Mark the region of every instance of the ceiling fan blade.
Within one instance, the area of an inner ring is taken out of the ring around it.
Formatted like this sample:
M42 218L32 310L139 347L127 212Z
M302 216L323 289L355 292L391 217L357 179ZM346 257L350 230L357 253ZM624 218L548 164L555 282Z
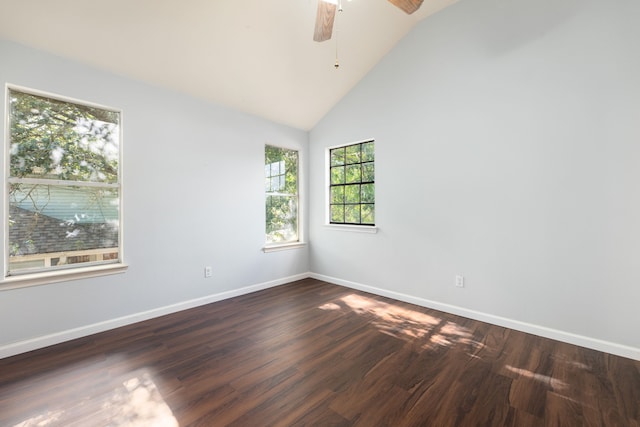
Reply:
M408 14L412 14L419 9L423 2L423 0L388 0L393 4Z
M324 0L318 0L318 4L315 28L313 40L319 42L328 40L331 38L336 12L336 4L328 2Z

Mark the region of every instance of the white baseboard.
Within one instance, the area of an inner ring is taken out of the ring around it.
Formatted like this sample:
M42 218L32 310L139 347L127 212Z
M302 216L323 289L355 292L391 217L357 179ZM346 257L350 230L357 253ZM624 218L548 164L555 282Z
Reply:
M300 274L228 291L182 302L158 308L76 328L9 344L0 347L0 359L53 345L135 323L207 304L227 299L311 277L309 272Z
M437 302L417 297L315 273L304 273L287 277L191 300L155 309L97 323L5 345L0 347L0 359L101 332L142 321L265 289L274 287L310 277L327 282L370 293L461 316L520 331L636 360L640 360L640 349L532 324Z
M429 300L405 294L369 286L320 274L311 273L310 277L327 282L413 304L469 318L535 335L560 341L624 357L640 361L640 349L558 330L489 314Z

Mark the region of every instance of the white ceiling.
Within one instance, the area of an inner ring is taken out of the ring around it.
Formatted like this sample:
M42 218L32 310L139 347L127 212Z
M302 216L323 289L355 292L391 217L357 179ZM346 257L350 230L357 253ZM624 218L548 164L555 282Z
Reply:
M312 41L317 0L113 0L109 1L69 0L0 0L0 37L11 40L156 85L169 88L300 129L310 130L417 22L458 0L426 0L420 10L408 16L385 0L344 0L344 11L337 17L333 39L322 43ZM334 69L337 36L340 68Z

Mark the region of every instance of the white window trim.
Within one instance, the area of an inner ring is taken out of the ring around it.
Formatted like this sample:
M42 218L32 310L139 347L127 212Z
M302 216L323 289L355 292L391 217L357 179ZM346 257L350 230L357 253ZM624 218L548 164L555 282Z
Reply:
M306 247L307 243L298 241L299 242L290 242L279 244L275 244L265 245L262 249L263 252L266 253L276 252L288 250L299 249Z
M372 234L376 234L378 230L378 226L363 225L341 224L324 224L324 228L336 231L351 232L363 233Z
M123 174L123 111L119 109L66 96L13 84L5 83L4 121L5 125L4 139L3 143L4 147L3 176L1 194L4 206L2 214L3 222L3 229L5 236L2 245L3 274L0 280L0 291L6 290L89 278L122 273L128 269L128 265L124 263L123 208L124 195ZM10 139L9 100L9 89L38 96L47 97L66 102L84 105L91 107L117 112L120 118L119 155L118 169L119 205L118 260L112 263L80 267L75 267L58 270L39 271L32 273L19 273L9 276L9 250L8 246L9 226L9 205L7 189L10 180L9 175L10 148L8 143Z
M70 269L61 270L11 276L7 276L0 283L0 291L26 287L43 285L67 281L91 278L121 273L123 273L128 269L128 265L120 263L88 267L81 267Z
M368 225L364 224L360 225L348 224L332 224L330 221L331 215L330 211L331 197L330 190L331 186L330 167L330 152L332 149L374 141L375 143L376 138L367 138L362 140L335 145L326 147L325 152L325 217L324 228L337 231L352 232L376 234L378 230L377 219L376 220L376 225Z

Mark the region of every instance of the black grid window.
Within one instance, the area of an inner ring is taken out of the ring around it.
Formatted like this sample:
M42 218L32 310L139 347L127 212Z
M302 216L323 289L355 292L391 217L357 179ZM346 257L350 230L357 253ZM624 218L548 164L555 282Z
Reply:
M374 153L374 140L330 149L330 224L337 224L364 225L371 226L375 225L375 176Z

